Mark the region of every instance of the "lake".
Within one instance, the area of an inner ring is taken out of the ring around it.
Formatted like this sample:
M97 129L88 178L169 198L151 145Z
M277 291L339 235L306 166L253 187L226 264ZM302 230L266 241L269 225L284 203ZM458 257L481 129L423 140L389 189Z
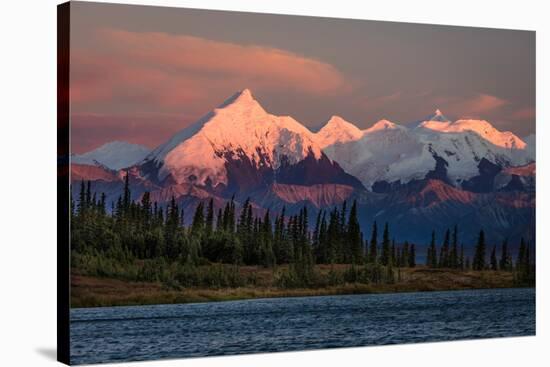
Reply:
M265 299L206 303L78 309L71 310L71 364L144 360L300 350L482 338L535 335L535 288L504 289L333 296Z

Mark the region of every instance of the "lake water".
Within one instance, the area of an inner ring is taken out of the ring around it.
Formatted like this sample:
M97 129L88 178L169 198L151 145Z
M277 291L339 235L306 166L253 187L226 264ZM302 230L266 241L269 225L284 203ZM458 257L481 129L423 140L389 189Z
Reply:
M75 309L71 310L71 363L75 364L206 356L360 346L529 335L535 335L535 290L531 288L505 289L337 296L263 299L212 303Z

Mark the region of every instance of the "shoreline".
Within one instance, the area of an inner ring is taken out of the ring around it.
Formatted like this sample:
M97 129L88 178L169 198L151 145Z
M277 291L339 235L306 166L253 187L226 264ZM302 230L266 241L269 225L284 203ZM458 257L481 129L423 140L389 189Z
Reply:
M254 287L248 286L232 288L186 288L176 289L170 288L158 282L144 282L126 281L118 279L93 277L82 275L71 275L71 309L101 307L132 306L149 305L216 302L267 298L301 297L367 294L407 293L418 292L472 290L515 288L529 288L529 286L517 285L513 282L513 275L509 272L487 270L478 272L468 271L464 272L455 270L415 268L405 271L406 280L390 284L383 284L349 283L321 288L283 288L271 286L260 286Z
M239 301L256 300L265 300L281 298L300 298L321 297L342 296L365 295L393 294L410 293L421 293L444 292L452 292L480 290L513 289L522 289L537 288L534 286L523 286L503 287L481 288L466 288L448 289L426 290L385 291L360 292L346 293L337 293L315 294L311 295L306 293L286 294L269 296L265 296L221 299L193 300L186 302L157 303L135 304L119 304L108 306L85 306L77 307L71 306L71 309L78 310L96 308L127 307L153 306L187 304L192 304L213 303Z

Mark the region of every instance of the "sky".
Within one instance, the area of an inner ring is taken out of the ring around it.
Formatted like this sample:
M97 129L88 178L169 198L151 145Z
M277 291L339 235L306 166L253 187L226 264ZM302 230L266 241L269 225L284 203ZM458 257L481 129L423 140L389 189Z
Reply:
M71 2L71 135L73 152L83 153L115 140L139 144L154 148L219 105L237 91L249 88L266 111L278 115L290 115L311 129L317 130L333 115L338 115L364 129L384 118L400 124L418 120L440 109L449 119L472 118L489 120L497 129L511 131L521 137L535 132L535 32L358 20L306 17L145 6Z

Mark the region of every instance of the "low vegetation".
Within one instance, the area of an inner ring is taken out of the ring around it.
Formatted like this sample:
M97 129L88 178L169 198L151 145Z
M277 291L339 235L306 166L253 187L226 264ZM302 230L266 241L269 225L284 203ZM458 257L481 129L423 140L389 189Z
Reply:
M395 281L377 283L358 280L352 281L358 269L352 270L350 265L338 264L332 266L328 265L317 265L314 270L316 282L308 287L291 287L281 286L281 275L288 272L287 265L276 269L253 266L243 266L238 268L238 274L233 274L234 269L221 270L222 266L217 265L198 267L197 274L216 273L215 280L210 276L204 278L201 286L183 286L173 281L132 281L108 277L101 277L72 274L72 307L88 307L180 303L218 301L258 298L312 296L351 294L454 290L493 288L507 288L517 286L513 272L503 271L462 271L450 269L431 269L425 266L395 270Z

